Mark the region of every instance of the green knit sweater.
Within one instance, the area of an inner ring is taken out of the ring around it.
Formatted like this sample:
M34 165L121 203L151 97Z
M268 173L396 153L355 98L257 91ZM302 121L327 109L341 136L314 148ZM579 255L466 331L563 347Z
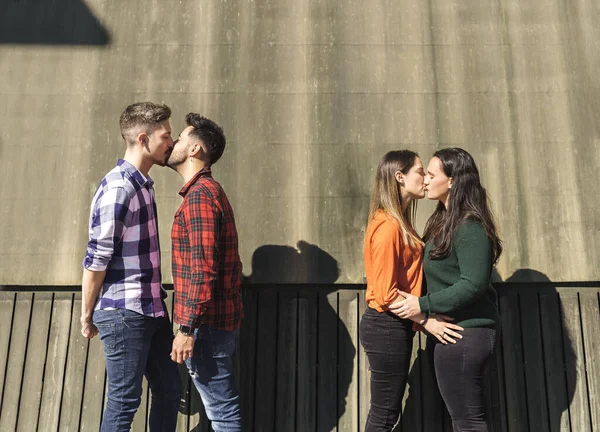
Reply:
M453 322L465 328L480 327L497 328L500 324L497 303L497 295L490 282L492 267L493 254L490 242L486 235L483 227L480 223L473 221L466 221L458 227L454 235L452 249L448 256L443 259L431 260L429 254L433 247L432 240L426 245L423 262L427 294L419 299L420 309L424 312L445 314L454 318Z

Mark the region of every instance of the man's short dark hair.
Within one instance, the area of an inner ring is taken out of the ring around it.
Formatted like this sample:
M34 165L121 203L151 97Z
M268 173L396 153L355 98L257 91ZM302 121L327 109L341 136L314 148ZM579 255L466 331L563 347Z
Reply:
M145 127L145 131L148 135L155 131L160 123L170 118L171 114L171 110L166 104L157 104L150 102L139 102L128 106L120 116L120 129L122 137L126 142L131 143L133 137L128 136L128 132L139 126Z
M209 155L211 165L217 162L223 154L226 143L226 139L222 129L214 121L195 113L187 113L185 120L188 126L192 126L194 128L190 133L190 135L200 140L204 145L204 151Z

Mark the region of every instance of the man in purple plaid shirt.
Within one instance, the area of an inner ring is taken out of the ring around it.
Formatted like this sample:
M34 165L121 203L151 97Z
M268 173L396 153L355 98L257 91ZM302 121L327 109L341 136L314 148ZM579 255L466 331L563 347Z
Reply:
M91 205L88 246L83 263L81 332L85 338L93 338L98 332L104 345L108 386L107 401L100 431L129 431L135 414L141 401L142 379L145 375L153 395L148 425L151 431L175 431L181 391L181 384L176 364L169 359L173 340L173 332L164 300L166 293L161 283L160 254L157 213L152 179L147 174L153 165L164 166L173 148L169 119L171 114L169 107L148 102L129 105L120 117L121 134L126 144L125 155L100 183Z

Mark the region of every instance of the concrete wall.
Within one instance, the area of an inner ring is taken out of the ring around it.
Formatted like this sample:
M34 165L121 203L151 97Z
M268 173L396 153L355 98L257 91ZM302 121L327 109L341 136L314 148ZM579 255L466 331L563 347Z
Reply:
M163 101L173 108L172 127L178 134L187 111L201 112L222 124L229 141L225 156L214 168L215 177L225 186L236 212L245 275L251 275L253 254L263 245L294 246L302 240L332 256L340 266L337 282L363 282L362 239L374 171L381 156L390 149L408 148L418 151L426 162L435 149L458 145L473 153L494 204L506 250L497 270L504 280L520 269L530 269L554 281L600 280L599 251L600 247L599 195L594 186L600 162L598 105L600 100L600 5L590 0L483 1L441 0L347 1L59 0L52 2L10 2L2 7L0 44L0 284L78 284L87 236L88 207L96 185L125 150L118 131L118 117L127 104L143 100ZM168 169L153 168L160 217L165 283L170 280L170 225L179 202L180 177ZM307 266L299 266L301 273L288 280L312 282L316 276ZM418 212L421 229L434 205L425 201Z

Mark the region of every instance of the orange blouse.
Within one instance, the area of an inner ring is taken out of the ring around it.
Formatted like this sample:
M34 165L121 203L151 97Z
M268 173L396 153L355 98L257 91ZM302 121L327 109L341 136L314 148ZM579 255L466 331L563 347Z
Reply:
M422 292L423 273L422 269L423 259L423 248L419 243L414 250L404 242L402 229L398 221L383 211L379 211L368 225L364 245L364 262L367 281L366 299L368 306L381 312L387 310L387 305L393 302L397 296L397 289L420 297Z

